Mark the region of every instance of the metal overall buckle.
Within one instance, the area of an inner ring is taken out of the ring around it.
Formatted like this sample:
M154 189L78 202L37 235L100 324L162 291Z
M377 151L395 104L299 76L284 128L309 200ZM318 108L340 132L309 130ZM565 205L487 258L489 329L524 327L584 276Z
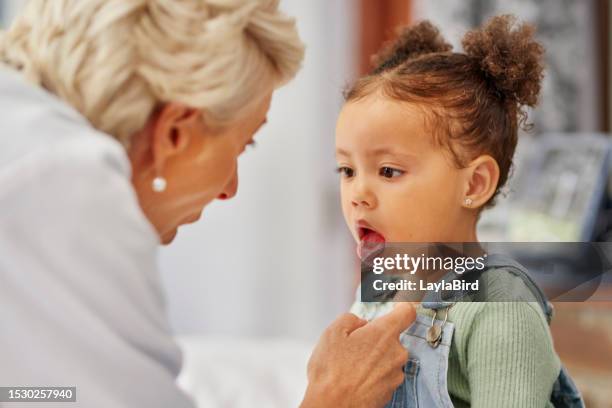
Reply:
M437 327L435 324L436 316L437 318L438 309L435 309L432 319L431 327L427 331L426 339L429 344L432 348L437 348L440 343L442 339L443 329L447 321L448 315L449 306L445 308L445 314L443 323Z

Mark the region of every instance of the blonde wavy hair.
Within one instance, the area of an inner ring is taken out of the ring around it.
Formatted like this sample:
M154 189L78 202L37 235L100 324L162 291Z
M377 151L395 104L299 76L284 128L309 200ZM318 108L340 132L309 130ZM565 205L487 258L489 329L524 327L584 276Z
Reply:
M128 147L132 135L143 127L156 107L166 102L177 102L202 110L210 120L218 124L230 123L243 115L268 92L292 79L300 68L305 50L297 32L294 20L278 11L278 0L30 0L8 30L0 34L0 62L19 70L28 80L49 90L81 112L93 126L113 136Z

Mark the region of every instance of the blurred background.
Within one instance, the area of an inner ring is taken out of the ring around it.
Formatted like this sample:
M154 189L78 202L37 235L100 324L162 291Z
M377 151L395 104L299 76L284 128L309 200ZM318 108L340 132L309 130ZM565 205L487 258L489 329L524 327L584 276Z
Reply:
M305 64L295 81L275 94L267 125L257 134L257 147L240 158L240 192L234 200L211 204L198 224L182 227L174 243L160 251L161 271L166 288L168 311L174 331L184 339L188 370L206 376L194 361L233 352L232 344L254 355L274 355L278 365L292 360L299 369L294 383L304 386L303 369L309 348L324 328L351 305L358 277L354 246L342 219L334 157L334 122L342 103L342 89L359 75L368 72L370 56L395 35L395 27L429 18L458 49L463 32L497 14L511 13L537 26L537 36L546 48L546 71L540 106L531 113L534 131L521 136L513 175L498 206L484 214L478 230L480 241L612 241L612 217L610 165L611 96L610 67L611 9L609 0L281 0L283 10L297 18L299 30L307 46ZM612 407L612 304L604 302L558 303L552 327L556 348L592 407ZM0 0L0 23L7 26L25 1ZM285 405L257 405L261 406L290 406L297 397L288 395ZM192 377L184 380L187 387L198 388ZM262 357L258 364L270 363Z

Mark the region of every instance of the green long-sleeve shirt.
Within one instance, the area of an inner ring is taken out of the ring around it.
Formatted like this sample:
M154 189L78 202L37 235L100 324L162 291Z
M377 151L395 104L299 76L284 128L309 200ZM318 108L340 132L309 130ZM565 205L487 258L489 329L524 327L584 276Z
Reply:
M511 302L458 302L449 309L448 321L454 323L455 330L451 344L447 378L449 393L455 407L490 408L537 408L552 407L549 401L553 385L560 371L560 361L555 351L547 322L541 307L533 298L521 279L501 268L486 271L482 277L488 285L487 299L517 299ZM374 305L356 302L352 310L358 314L360 307L370 308ZM432 317L433 311L419 307L417 313Z

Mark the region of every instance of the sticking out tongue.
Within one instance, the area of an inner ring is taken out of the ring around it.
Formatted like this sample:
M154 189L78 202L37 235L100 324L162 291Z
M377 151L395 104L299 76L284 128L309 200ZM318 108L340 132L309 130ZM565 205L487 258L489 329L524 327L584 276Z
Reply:
M359 258L363 261L367 260L371 258L377 254L383 251L385 246L385 239L382 235L377 232L368 229L362 237L357 248L357 254Z

